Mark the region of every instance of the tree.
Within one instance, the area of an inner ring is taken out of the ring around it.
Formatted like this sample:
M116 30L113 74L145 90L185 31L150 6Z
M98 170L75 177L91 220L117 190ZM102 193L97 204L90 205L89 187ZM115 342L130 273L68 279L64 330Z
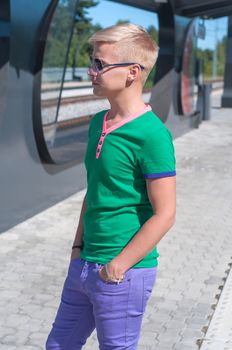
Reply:
M145 84L144 88L147 89L151 89L153 87L154 83L154 79L156 70L156 65L151 71ZM147 29L147 31L150 35L155 41L158 45L158 30L154 27L156 26L150 25Z
M209 49L205 49L205 50L198 48L197 51L197 57L203 61L203 75L206 80L212 79L212 75L213 57L213 50ZM217 77L219 78L223 78L225 65L225 54L227 38L225 35L217 44L216 48L215 49L217 53Z
M101 29L101 26L99 24L95 25L92 24L92 19L88 15L88 9L92 7L97 6L99 2L94 0L82 0L77 7L75 18L75 23L72 41L69 54L68 62L68 66L77 67L84 67L89 65L89 57L91 53L91 46L88 42L89 37L97 30Z
M225 62L226 54L227 36L225 36L221 39L222 40L218 42L217 47L217 60L218 64L217 73L219 77L223 77L224 76Z
M55 11L49 30L44 57L44 67L64 67L70 35L73 34L68 56L68 66L73 66L75 59L77 50L79 49L79 53L78 57L81 60L77 62L78 67L88 63L88 56L89 46L87 43L87 37L100 26L93 26L91 22L91 18L88 18L87 13L88 8L95 6L99 3L94 0L80 0L77 7L77 0L60 0ZM73 22L75 19L74 28L73 26Z
M156 26L150 25L147 29L147 31L156 42L158 45L158 30L154 27Z

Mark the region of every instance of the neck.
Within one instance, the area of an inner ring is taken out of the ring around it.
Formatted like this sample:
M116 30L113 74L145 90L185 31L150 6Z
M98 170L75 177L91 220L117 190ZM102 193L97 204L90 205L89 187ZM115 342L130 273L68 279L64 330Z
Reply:
M113 119L119 117L124 118L134 114L138 112L144 108L145 104L142 98L142 92L135 93L135 91L134 90L132 94L130 91L126 92L125 93L125 89L120 95L120 93L115 96L111 97L107 97L110 103L111 108L110 109L109 115L109 119Z

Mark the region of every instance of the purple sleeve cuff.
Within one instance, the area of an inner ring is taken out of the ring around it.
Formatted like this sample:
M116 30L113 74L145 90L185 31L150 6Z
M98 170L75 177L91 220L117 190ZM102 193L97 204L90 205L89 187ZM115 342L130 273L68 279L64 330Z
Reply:
M172 172L168 172L154 173L144 174L144 178L147 179L151 179L167 177L174 176L176 175L176 171L170 171Z

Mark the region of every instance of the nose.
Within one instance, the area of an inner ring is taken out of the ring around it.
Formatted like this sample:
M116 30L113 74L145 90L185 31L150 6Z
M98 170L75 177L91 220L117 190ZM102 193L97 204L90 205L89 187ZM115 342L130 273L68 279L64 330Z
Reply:
M89 67L88 71L87 72L88 75L92 76L96 76L98 74L96 70L92 67Z

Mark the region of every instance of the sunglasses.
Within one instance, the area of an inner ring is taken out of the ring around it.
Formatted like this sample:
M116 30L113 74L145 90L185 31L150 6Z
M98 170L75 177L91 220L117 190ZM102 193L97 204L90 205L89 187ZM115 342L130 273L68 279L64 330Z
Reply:
M109 67L122 67L131 65L136 64L138 64L140 67L142 71L143 69L144 71L145 67L138 63L134 62L115 63L109 64L103 64L101 60L97 58L91 58L91 68L97 72L97 73L101 72L104 68Z

